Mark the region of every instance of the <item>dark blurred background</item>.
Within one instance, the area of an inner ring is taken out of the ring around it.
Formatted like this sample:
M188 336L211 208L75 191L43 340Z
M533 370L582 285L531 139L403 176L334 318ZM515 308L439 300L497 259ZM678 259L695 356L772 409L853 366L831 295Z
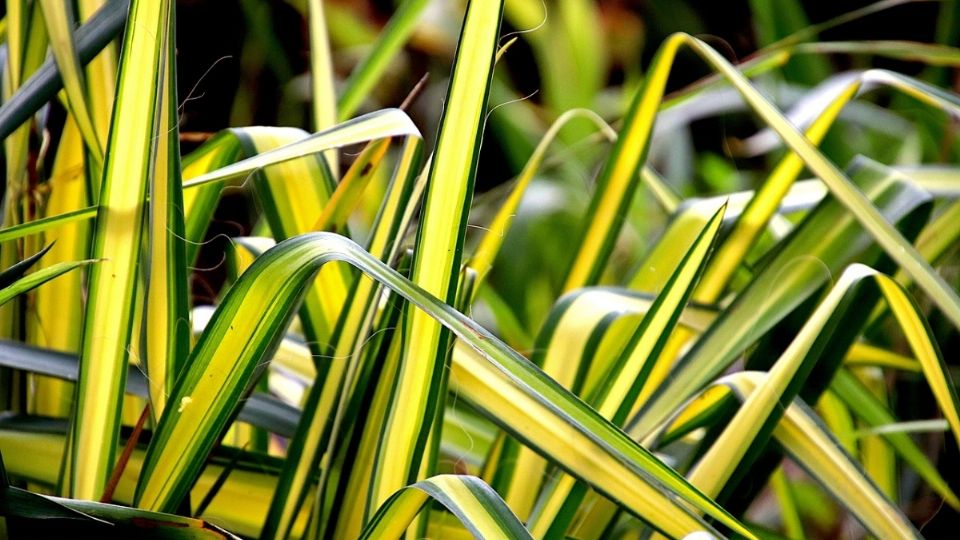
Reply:
M178 81L185 154L206 137L228 126L277 125L310 129L310 91L306 0L182 0L177 3ZM583 23L601 36L602 64L594 84L595 96L560 99L540 80L550 59L532 45L534 37L543 37L549 29L536 23L516 29L505 15L501 35L524 31L496 68L514 92L510 96L491 94L491 107L525 95L540 113L535 134L566 108L583 105L614 123L662 40L680 30L703 38L732 60L741 60L805 23L816 24L874 3L869 0L802 3L802 14L767 7L791 4L775 0L597 0L591 20ZM427 88L408 111L431 146L434 136L464 6L463 0L430 0L414 35L360 111L398 106L425 73L431 75ZM747 114L726 114L693 121L688 135L699 161L686 167L687 175L663 171L685 195L717 193L750 187L752 179L740 172L764 168L763 159L729 155L728 140L755 134L758 124ZM388 0L326 0L325 5L337 82L342 83L394 12L396 3ZM906 2L854 20L822 33L820 40L892 39L934 42L942 19L940 2ZM484 137L476 189L480 194L514 177L531 149L518 147L514 140L495 131ZM791 61L783 72L786 81L811 86L832 73L852 68L885 67L909 74L921 72L922 65L874 58L831 55L816 57L820 72L810 73L810 60ZM202 252L199 268L218 268L222 260L222 233L231 236L250 233L243 193L227 192L208 236L214 243ZM678 90L710 73L702 60L682 52L671 74L667 92ZM212 297L222 276L216 276L208 287L199 279L195 293ZM560 18L558 0L543 0L538 12L546 8L547 18ZM518 112L508 104L492 116ZM846 163L851 155L833 156L838 163ZM882 105L890 93L881 93L876 98ZM582 83L574 76L566 88ZM824 147L830 156L829 138Z
M308 92L308 41L304 1L264 0L181 0L177 6L177 35L180 97L184 101L183 132L213 132L232 125L285 125L309 128L309 103L297 99ZM610 58L606 84L617 85L624 81L625 73L643 69L661 41L673 32L682 31L698 35L732 59L743 59L760 48L767 23L757 20L750 1L668 0L599 0L597 4ZM822 40L895 39L934 42L940 6L938 2L909 2L823 32ZM390 18L395 3L383 0L337 0L326 3L331 30L338 80L346 78L365 42ZM425 30L413 37L397 78L386 82L379 97L382 106L397 106L424 73L447 69L453 54L453 44L431 38ZM541 87L535 58L523 38L514 45L504 61L510 79L519 94L527 96ZM502 150L495 144L485 144L478 189L484 190L513 176L506 159L497 159ZM873 3L867 0L805 2L803 7L810 22L815 24ZM700 60L682 54L667 89L678 89L709 73ZM722 144L717 121L704 121L692 130L698 147ZM916 74L922 66L882 59L871 61L871 65ZM432 22L455 38L457 18ZM839 71L853 66L850 58L837 55L828 58ZM427 107L422 102L410 112L415 120L427 120L421 112ZM458 1L434 0L435 4L455 10ZM502 34L524 29L512 28L505 19ZM429 139L431 126L417 122ZM723 130L737 129L725 120ZM543 96L535 94L530 99L537 103ZM549 13L552 2L544 0Z

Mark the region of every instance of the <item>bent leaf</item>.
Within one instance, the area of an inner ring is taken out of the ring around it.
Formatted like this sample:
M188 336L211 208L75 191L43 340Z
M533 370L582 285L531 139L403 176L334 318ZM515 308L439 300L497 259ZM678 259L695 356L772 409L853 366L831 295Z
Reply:
M452 512L477 540L490 538L519 539L532 538L517 518L490 487L476 477L452 475L438 475L403 489L386 501L361 534L360 539L392 539L400 537L431 497Z

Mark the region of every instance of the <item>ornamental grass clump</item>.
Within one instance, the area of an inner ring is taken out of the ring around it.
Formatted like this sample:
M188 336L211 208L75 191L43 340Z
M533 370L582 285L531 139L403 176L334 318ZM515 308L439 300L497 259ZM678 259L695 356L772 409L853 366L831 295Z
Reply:
M946 464L960 441L960 407L953 379L960 314L956 265L960 233L960 97L948 85L960 66L952 4L944 3L936 42L819 40L822 33L905 3L883 2L810 26L799 2L752 2L760 50L734 63L713 42L683 32L668 35L650 58L606 46L602 9L587 1L477 0L457 4L458 37L420 0L403 1L382 29L339 3L294 2L308 34L307 77L292 82L279 107L289 115L305 104L309 126L234 126L215 133L187 132L194 93L182 96L174 0L7 1L1 123L5 160L0 287L0 510L7 535L180 538L445 538L834 537L919 538L925 524L960 512ZM698 122L717 118L735 127L719 154L694 139ZM536 69L543 96L524 96L508 67L515 52ZM432 78L400 73L410 47L432 52ZM241 2L259 45L279 39L254 3ZM710 72L690 85L670 78L679 57ZM245 70L276 64L276 48L244 59ZM246 104L241 86L232 118L254 118ZM608 86L610 64L625 61L622 82ZM409 79L405 101L391 102L390 87ZM506 171L515 178L489 190L491 170ZM239 221L240 232L221 234L223 215ZM840 71L836 57L853 58L863 69Z

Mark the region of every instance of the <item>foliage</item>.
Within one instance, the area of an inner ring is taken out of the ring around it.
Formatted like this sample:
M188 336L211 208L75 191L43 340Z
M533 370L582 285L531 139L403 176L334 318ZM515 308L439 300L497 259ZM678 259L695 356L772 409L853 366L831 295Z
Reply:
M917 537L942 500L941 519L960 510L944 464L960 442L960 405L952 375L960 310L955 260L960 238L960 157L956 143L960 98L944 84L960 65L954 2L942 3L936 42L819 40L824 32L905 4L888 0L811 26L800 2L751 1L762 49L734 64L705 40L683 32L668 35L648 61L604 38L612 8L580 0L475 0L454 4L459 37L444 31L427 1L405 0L382 30L340 3L292 2L309 34L309 92L284 99L283 107L310 106L299 127L232 127L210 135L185 131L174 0L8 0L4 22L5 55L0 122L5 158L0 287L0 510L7 533L195 538L375 538L420 537L535 538L726 537L825 537L839 530L883 538ZM444 73L440 81L420 81L398 108L383 88L411 50L430 52ZM727 157L693 139L698 121L716 119L754 126L723 143ZM510 64L513 54L532 54L543 97L522 100ZM497 145L514 180L480 193L492 164L483 143ZM218 254L217 216L225 211L249 225ZM242 1L255 42L277 40L256 4ZM700 62L711 74L681 88L670 74L687 60ZM210 255L223 257L218 274L197 266ZM834 58L854 59L863 69L840 72ZM613 63L623 71L622 84L606 84ZM278 71L275 46L258 58ZM909 68L904 72L874 66L877 60Z

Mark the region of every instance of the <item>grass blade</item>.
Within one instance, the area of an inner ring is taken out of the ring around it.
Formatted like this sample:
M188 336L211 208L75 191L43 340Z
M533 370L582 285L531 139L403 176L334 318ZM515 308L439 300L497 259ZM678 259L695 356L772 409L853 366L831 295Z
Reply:
M568 122L578 119L590 120L607 139L616 140L616 134L603 119L591 111L584 109L572 109L560 115L543 136L519 175L509 197L500 208L488 227L488 231L470 259L469 266L477 271L478 285L482 283L493 264L528 186L543 163L549 146L556 138L560 131Z
M209 522L198 519L145 511L116 505L69 499L49 498L53 501L73 510L107 522L113 525L109 530L114 534L151 537L156 534L163 535L174 535L178 538L202 540L229 540L239 538Z
M448 303L453 303L457 289L467 217L472 196L487 99L492 78L502 10L502 1L475 1L468 4L432 161L429 171L411 278L414 283ZM372 505L378 506L396 491L415 481L426 441L427 431L421 427L431 425L444 390L441 380L449 336L437 322L419 310L408 309L404 320L405 342L396 381L382 381L396 388L386 418L373 475Z
M118 58L118 49L115 43L111 40L99 52L95 54L86 66L86 83L89 102L94 125L99 139L104 142L108 137L116 89ZM92 23L96 21L102 9L115 0L79 0L77 4L79 16L82 21ZM73 33L76 40L81 38L81 31L86 29L86 25L81 27ZM122 12L122 17L126 16L126 5L122 4L115 8ZM77 42L77 55L82 55L82 43ZM100 186L95 185L97 191Z
M45 247L36 253L0 272L0 289L10 286L14 282L19 279L45 255L50 251L54 244L50 244Z
M336 96L334 88L334 80L329 41L326 28L327 24L324 16L323 3L318 0L310 0L308 4L308 17L310 40L310 66L313 101L312 106L314 131L321 131L332 127L336 122ZM332 168L336 171L336 166L332 163Z
M532 538L517 518L494 491L480 479L468 476L448 475L438 475L403 489L387 500L360 535L360 539L393 539L401 536L431 497L452 512L477 540L489 538L517 539Z
M16 281L0 290L0 305L7 303L12 299L45 283L77 268L96 262L92 260L81 261L57 263L32 273Z
M75 45L73 32L74 20L71 5L55 0L43 0L38 3L43 10L51 45L51 49L62 77L67 97L67 105L76 122L93 162L95 170L101 170L103 162L103 148L94 125L85 90L85 79Z
M860 436L861 450L860 456L864 469L887 497L894 502L898 501L898 472L895 452L883 439L870 432L871 429L879 429L883 431L891 426L882 426L878 428L868 428L868 432L871 436L862 437L858 432L852 435ZM854 372L865 384L879 401L885 405L888 403L885 377L880 369L866 369L860 368ZM943 421L947 430L949 429L949 424ZM891 431L898 431L897 427L892 427Z
M163 87L162 73L172 3L167 0L134 0L131 9L131 24L124 41L117 98L101 189L101 201L94 230L93 257L107 259L92 268L89 280L89 299L86 310L71 455L70 495L77 498L96 499L101 494L113 464L132 328L145 207L146 192L154 164L156 138L159 127L159 88Z
M332 62L330 45L322 0L309 0L308 5L308 18L309 32L313 130L318 131L326 130L337 123L335 82ZM324 156L329 164L332 173L335 179L339 177L339 162L336 152L327 152Z
M78 361L76 356L63 352L39 348L3 340L0 343L0 365L71 382L76 381L78 372ZM238 415L238 419L288 438L294 434L299 413L298 409L280 402L277 398L261 393L254 393L244 403ZM130 366L128 370L126 392L134 397L149 398L146 378L137 366Z
M25 223L0 229L0 242L6 242L53 229L65 225L87 220L95 217L97 213L97 207L86 207L84 208L67 211L44 218L29 221Z
M179 141L179 118L176 84L175 41L172 28L175 17L171 15L170 34L166 41L158 110L155 163L148 188L149 202L146 219L149 242L144 280L146 290L143 337L143 359L151 384L150 399L153 418L158 420L166 404L165 400L182 368L189 351L190 343L188 269L186 254Z
M251 157L190 179L184 183L184 189L236 178L244 178L261 168L299 158L325 150L366 142L380 138L414 136L419 136L419 131L406 114L398 109L384 109L356 118L310 136L304 139Z
M352 117L388 66L391 60L410 37L421 14L429 2L425 0L405 0L397 9L386 26L382 30L367 56L355 67L348 78L338 104L338 118L342 121Z

